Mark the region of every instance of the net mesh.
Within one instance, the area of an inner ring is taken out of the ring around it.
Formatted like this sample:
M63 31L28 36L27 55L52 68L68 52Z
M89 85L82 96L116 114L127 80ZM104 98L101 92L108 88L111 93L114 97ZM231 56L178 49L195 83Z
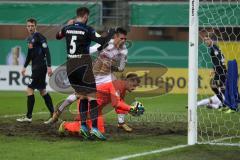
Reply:
M228 61L231 60L236 59L239 65L239 56L240 46L239 42L240 36L239 31L240 17L239 19L240 11L240 5L238 0L228 1L218 0L210 1L204 0L200 0L199 7L199 29L200 33L199 50L199 72L198 83L199 87L198 92L199 93L198 100L202 99L206 99L204 105L198 106L198 141L201 143L207 143L230 144L240 145L240 116L238 112L230 113L225 113L229 110L221 111L223 107L219 110L219 98L215 99L214 101L212 97L210 102L207 100L216 93L212 91L213 85L213 79L216 71L213 72L213 60L210 55L211 49L207 44L206 37L210 39L217 46L218 46L225 58L217 59L227 66ZM216 67L222 67L219 63L219 66L215 64ZM213 103L218 105L212 106ZM221 89L217 87L219 91Z

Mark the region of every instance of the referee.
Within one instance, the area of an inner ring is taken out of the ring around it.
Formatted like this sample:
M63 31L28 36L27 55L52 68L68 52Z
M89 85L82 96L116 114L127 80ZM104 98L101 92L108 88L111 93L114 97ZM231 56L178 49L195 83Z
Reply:
M36 28L37 22L35 19L31 18L27 20L27 29L30 35L27 39L28 47L28 51L25 63L23 68L21 72L24 77L26 70L26 68L30 62L31 60L32 66L32 70L31 81L27 89L27 113L25 117L17 119L18 122L32 122L32 114L35 101L34 92L35 89L39 90L40 93L43 98L48 109L52 117L52 115L54 111L54 109L50 95L46 92L46 75L47 73L49 77L52 73L51 64L51 59L46 39L41 33L37 32Z
M67 54L68 59L67 64L67 73L69 81L71 85L74 89L77 95L81 100L80 107L81 123L81 127L80 134L85 138L89 138L90 135L102 140L105 140L105 138L97 128L98 106L96 99L96 85L95 80L92 69L92 60L89 54L89 48L92 40L93 41L103 46L104 46L109 42L113 35L115 31L111 29L106 37L102 37L96 33L94 29L85 24L87 23L90 12L88 8L83 7L76 10L76 19L73 24L70 24L64 27L57 33L56 38L61 40L64 36L66 40ZM88 103L90 107L90 117L92 121L92 128L90 134L86 124L88 107ZM53 116L53 119L57 119L61 112L57 110Z
M211 86L212 89L217 96L220 101L224 104L224 100L225 86L227 70L225 64L225 60L224 56L219 48L213 41L210 37L204 37L204 41L207 46L208 46L209 52L213 66L213 71L214 75Z

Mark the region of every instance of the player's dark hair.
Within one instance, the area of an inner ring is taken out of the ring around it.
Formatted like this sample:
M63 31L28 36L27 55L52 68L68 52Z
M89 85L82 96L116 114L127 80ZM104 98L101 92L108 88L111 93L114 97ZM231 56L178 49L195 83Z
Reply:
M32 18L30 18L26 20L28 21L26 22L35 23L33 24L37 25L37 23L36 19Z
M89 15L90 13L89 9L85 7L81 7L76 10L76 14L78 17L82 17L87 14Z
M127 31L123 28L122 27L118 27L116 30L116 33L120 33L121 34L127 35Z
M137 74L133 73L129 73L128 75L127 73L126 79L129 80L133 81L137 81L137 83L140 83L141 82L140 78Z

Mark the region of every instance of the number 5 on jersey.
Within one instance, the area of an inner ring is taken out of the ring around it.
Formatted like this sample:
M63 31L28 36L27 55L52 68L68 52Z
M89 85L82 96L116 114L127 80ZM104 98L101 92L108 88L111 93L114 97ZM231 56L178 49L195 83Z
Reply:
M70 46L71 46L69 52L70 54L74 54L76 50L76 45L75 41L77 40L77 36L72 36Z

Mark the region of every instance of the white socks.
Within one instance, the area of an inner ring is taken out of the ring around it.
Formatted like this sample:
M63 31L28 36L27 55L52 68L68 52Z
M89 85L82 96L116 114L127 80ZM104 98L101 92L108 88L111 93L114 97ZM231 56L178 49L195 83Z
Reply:
M118 123L124 123L125 121L124 117L125 119L125 114L117 114L118 116Z
M59 111L63 112L66 107L70 105L75 101L78 99L76 95L74 94L70 95L69 95L61 105L58 109Z

